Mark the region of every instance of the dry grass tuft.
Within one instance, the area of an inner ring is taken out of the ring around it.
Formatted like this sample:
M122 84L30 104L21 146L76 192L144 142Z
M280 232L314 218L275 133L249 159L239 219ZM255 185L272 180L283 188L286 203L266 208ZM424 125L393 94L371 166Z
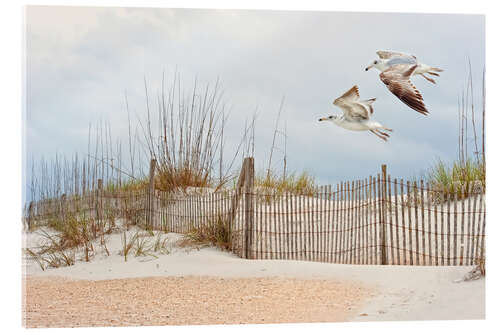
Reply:
M56 268L64 266L70 266L75 263L76 249L67 247L60 234L52 235L41 229L39 232L44 237L44 241L38 248L38 250L30 249L29 248L25 249L25 253L29 258L33 260L44 270L48 267Z
M118 254L124 256L125 262L131 253L136 257L141 257L150 256L155 258L159 258L155 253L165 254L169 254L170 252L167 238L163 238L161 232L158 232L155 238L151 239L154 234L152 231L147 231L143 233L136 231L132 236L130 240L127 241L127 236L126 232L123 232L122 239L122 248Z
M206 225L200 227L194 228L189 232L183 235L183 238L178 243L179 246L184 247L197 247L214 246L223 250L232 250L232 244L233 232L231 229L228 222L220 216Z
M125 263L127 260L127 258L130 252L134 246L136 240L138 236L138 232L135 233L130 240L130 241L127 242L127 236L126 231L124 231L122 237L122 249L119 253L119 255L123 255L124 257Z
M165 238L162 238L162 236L161 232L158 232L156 237L154 241L153 248L153 252L158 252L162 254L169 254L170 252L170 250L168 244L168 240L165 236Z
M315 178L311 175L304 171L297 176L294 172L284 177L278 176L276 172L265 172L258 173L255 179L255 185L263 195L262 197L267 203L271 202L274 195L293 194L311 196L318 192Z

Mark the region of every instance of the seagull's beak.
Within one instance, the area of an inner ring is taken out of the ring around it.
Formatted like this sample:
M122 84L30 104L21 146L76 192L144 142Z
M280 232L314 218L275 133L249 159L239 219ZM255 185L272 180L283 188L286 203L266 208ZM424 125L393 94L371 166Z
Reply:
M324 117L322 118L320 118L319 121L324 121L328 119Z
M364 71L367 71L373 67L373 63L372 65L370 65L364 69L366 70Z

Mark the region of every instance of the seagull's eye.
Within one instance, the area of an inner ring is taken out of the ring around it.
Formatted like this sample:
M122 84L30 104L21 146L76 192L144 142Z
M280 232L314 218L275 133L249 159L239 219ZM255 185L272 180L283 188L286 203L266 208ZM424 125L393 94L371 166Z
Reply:
M379 61L374 61L374 64L377 64L378 62Z
M329 119L333 119L333 116L329 116Z

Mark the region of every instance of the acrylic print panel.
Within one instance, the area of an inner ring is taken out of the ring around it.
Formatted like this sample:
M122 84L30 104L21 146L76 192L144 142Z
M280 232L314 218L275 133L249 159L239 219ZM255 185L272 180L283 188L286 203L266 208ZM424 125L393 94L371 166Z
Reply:
M92 7L27 6L25 11L26 101L25 196L23 214L23 325L29 327L134 326L297 323L371 321L484 319L485 253L484 16L436 14Z

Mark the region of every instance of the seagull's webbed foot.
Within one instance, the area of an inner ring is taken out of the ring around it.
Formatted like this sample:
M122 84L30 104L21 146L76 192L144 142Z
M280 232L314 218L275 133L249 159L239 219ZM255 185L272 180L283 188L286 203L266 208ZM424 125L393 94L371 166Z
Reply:
M386 137L387 137L391 136L387 133L383 132L382 131L377 129L376 131L377 133Z
M371 132L381 139L385 141L387 141L387 139L389 136L388 134L381 132L379 132L375 130L370 130L370 132ZM381 133L383 134L385 135L381 135Z

